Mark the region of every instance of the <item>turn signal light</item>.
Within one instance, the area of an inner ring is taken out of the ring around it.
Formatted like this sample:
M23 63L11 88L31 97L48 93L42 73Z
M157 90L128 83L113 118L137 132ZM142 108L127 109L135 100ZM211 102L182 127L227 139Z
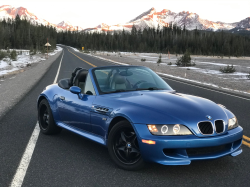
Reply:
M147 125L150 132L158 132L157 127L156 129L156 125Z
M152 140L146 140L142 139L142 142L148 144L155 144L156 142Z

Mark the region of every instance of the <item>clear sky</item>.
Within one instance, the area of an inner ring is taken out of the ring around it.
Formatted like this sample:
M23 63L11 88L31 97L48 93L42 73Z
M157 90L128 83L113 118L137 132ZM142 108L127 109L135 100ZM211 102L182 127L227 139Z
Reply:
M248 17L250 17L250 0L38 0L1 0L0 5L11 5L15 7L24 7L28 9L28 11L34 13L37 17L42 18L52 23L56 24L64 20L70 22L74 25L82 26L83 28L96 26L101 23L112 24L125 23L153 7L158 11L164 9L168 9L177 13L183 11L187 11L197 13L201 18L210 20L211 21L219 21L231 23L239 21Z

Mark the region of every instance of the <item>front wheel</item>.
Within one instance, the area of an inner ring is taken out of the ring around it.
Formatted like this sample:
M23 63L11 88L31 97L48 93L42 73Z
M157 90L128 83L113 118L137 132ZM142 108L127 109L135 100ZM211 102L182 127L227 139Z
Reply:
M39 125L40 129L43 134L56 134L60 132L61 130L62 129L55 124L51 109L50 108L48 101L45 99L43 99L40 103L38 109L38 117Z
M141 155L136 134L133 128L129 122L127 121L120 121L112 128L108 137L108 150L111 157L118 166L123 169L128 170L136 170L140 169L144 166L144 162Z

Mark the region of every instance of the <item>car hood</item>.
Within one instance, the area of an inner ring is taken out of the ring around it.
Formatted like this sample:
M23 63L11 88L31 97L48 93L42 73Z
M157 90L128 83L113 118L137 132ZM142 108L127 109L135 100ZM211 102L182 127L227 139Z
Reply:
M113 115L125 115L130 119L132 123L157 124L182 124L193 128L197 133L197 123L201 121L209 121L206 116L211 116L213 121L219 119L223 119L227 124L228 117L234 116L233 114L219 106L215 103L207 99L195 96L173 92L165 91L152 91L142 91L128 92L109 94L98 96L94 104L99 104L99 105L108 107L113 109Z

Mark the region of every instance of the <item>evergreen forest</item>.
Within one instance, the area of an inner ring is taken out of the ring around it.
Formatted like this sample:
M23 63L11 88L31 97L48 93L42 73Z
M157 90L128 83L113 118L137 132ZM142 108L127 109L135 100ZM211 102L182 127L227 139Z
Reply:
M20 19L19 15L17 15L15 19L4 19L0 21L0 49L25 49L44 52L46 49L44 46L47 41L47 38L52 47L50 48L54 49L56 47L57 41L57 33L55 28L53 27L46 26L35 24L31 24L29 21Z
M40 51L44 51L44 45L47 41L47 37L53 49L58 44L63 44L81 49L83 46L87 52L89 50L111 51L140 52L168 53L168 51L172 54L184 54L187 50L190 54L197 55L226 56L250 56L250 37L245 35L239 35L230 33L226 31L219 31L215 32L211 31L200 31L196 29L191 31L176 26L171 24L167 27L159 28L154 28L136 29L134 25L131 32L122 31L110 32L87 32L69 31L57 32L55 28L36 24L32 24L26 20L22 20L17 15L15 19L1 20L0 23L0 49L5 49L9 48L16 49L27 49Z

